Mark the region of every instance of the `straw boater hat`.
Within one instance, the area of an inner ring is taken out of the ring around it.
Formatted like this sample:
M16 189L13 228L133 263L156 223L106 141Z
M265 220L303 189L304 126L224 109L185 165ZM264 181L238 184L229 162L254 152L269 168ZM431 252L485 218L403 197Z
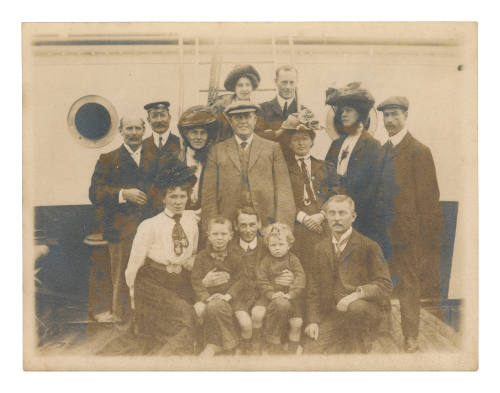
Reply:
M260 82L260 76L256 69L251 65L237 65L228 75L224 83L225 89L231 91L235 91L236 84L241 77L247 77L250 81L254 90L257 88Z

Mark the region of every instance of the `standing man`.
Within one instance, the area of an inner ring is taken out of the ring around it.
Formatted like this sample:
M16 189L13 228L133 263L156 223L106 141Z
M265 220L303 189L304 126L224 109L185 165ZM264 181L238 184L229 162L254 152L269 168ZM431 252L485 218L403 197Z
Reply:
M396 288L400 300L402 329L405 340L405 351L410 352L418 351L418 342L421 284L432 287L436 295L439 296L439 275L438 271L440 244L442 228L442 215L439 200L439 190L434 162L430 149L412 136L406 127L406 121L408 116L409 100L404 97L389 97L376 108L383 112L384 124L390 138L384 147L389 149L394 164L399 192L395 195L394 202L395 218L389 231L392 238L393 250L390 266L394 282L399 284Z
M115 323L119 326L127 326L130 319L130 298L125 279L124 272L127 265L134 236L142 217L142 208L147 200L147 193L154 179L156 171L156 157L150 154L142 146L142 140L145 130L145 122L139 118L121 118L119 130L124 142L118 149L100 156L93 174L89 191L89 197L93 205L103 212L104 239L108 241L111 269L111 275L113 291L112 300L112 310Z
M272 140L277 140L279 135L275 134L280 128L282 123L287 119L289 114L297 113L298 109L296 95L298 73L296 69L288 64L277 68L274 81L277 89L277 96L273 99L260 104L261 110L259 113L260 118L257 126L256 133L264 138Z
M170 103L166 101L161 102L156 102L145 105L144 108L148 114L147 120L153 130L152 135L144 140L144 148L149 151L153 152L157 154L162 153L168 150L178 157L180 150L180 141L178 136L172 134L169 128L170 124L171 116L169 112Z
M254 134L257 119L256 112L260 106L246 101L236 101L226 108L225 112L234 131L234 136L215 145L210 152L205 171L202 192L202 223L205 228L210 218L220 215L229 218L235 217L237 209L246 206L252 206L257 212L264 226L277 221L285 223L293 227L295 216L295 205L287 168L282 152L278 144L264 139Z
M305 333L308 337L304 349L306 353L355 352L370 352L374 333L381 318L383 303L387 301L392 287L388 267L381 250L377 243L353 229L351 224L356 220L355 204L348 195L335 195L324 204L323 208L332 234L316 245L314 261L307 283L306 316L307 314Z

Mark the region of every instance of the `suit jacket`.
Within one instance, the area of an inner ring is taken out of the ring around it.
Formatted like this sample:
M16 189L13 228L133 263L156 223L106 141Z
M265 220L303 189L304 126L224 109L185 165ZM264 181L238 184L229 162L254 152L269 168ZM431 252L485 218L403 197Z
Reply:
M387 241L387 228L391 223L394 215L393 206L393 199L397 188L393 164L385 149L381 148L380 143L367 132L363 131L351 154L346 175L339 178L339 186L335 192L349 195L354 201L356 206L357 218L353 225L356 230L378 242L387 254L384 246ZM333 141L325 159L333 164L336 172L339 152L346 137L344 136Z
M146 149L142 149L139 167L132 158L123 144L121 147L111 152L103 154L98 159L91 181L89 192L89 197L94 206L102 212L103 216L104 238L111 242L117 242L123 239L132 238L135 234L138 225L143 217L141 206L128 202L119 204L119 190L129 188L137 188L147 194L156 175L157 157Z
M155 145L153 135L150 136L143 141L143 148L147 150L148 152L156 154L164 154L168 149L172 153L177 157L179 157L180 149L180 142L179 137L171 133L170 134L165 143L162 147L160 152L158 152L158 147Z
M281 107L278 101L277 96L275 98L269 101L264 102L260 104L261 109L258 113L259 120L256 126L256 133L264 138L272 140L276 140L273 134L268 133L264 133L265 130L270 129L274 131L278 130L281 126L282 122L286 120ZM297 102L295 98L286 112L290 114L297 112Z
M341 298L355 291L358 287L362 288L366 300L382 303L387 300L392 288L392 284L388 267L381 250L377 243L353 229L352 234L339 258L335 256L334 247L330 237L324 239L315 246L315 263L308 278L307 287L306 303L308 323L318 323L324 315L332 312Z
M336 170L330 162L319 160L311 156L311 172L312 188L317 200L306 207L304 203L304 181L302 172L294 156L286 158L296 209L296 215L299 211L303 211L308 214L314 214L319 212L323 203L331 196L335 194L335 190L339 185L339 179Z
M287 167L280 148L278 144L254 135L249 154L248 175L251 202L258 213L264 226L276 221L287 223L292 229L295 216L295 206ZM213 146L205 168L202 192L202 221L205 229L210 218L220 214L232 220L237 210L240 206L240 198L242 187L242 172L236 139L233 137Z
M430 149L408 133L398 145L390 149L390 153L395 166L399 191L396 195L394 201L395 216L393 224L389 229L394 245L405 245L416 241L419 250L430 249L437 249L438 253L442 229L442 214L439 199L439 190L434 162Z

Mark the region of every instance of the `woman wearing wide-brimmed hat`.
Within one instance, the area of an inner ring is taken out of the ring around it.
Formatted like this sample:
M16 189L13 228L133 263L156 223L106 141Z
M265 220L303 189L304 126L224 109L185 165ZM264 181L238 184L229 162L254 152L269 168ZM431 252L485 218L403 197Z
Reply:
M179 158L189 167L193 168L196 176L197 180L192 189L186 209L191 210L199 210L201 207L201 188L203 180L203 175L210 148L215 142L219 125L216 114L213 108L206 106L194 106L189 108L182 114L178 123L178 129L183 139L183 147Z
M220 125L217 137L217 141L221 141L227 139L233 135L232 129L224 115L224 111L226 107L235 101L252 101L252 92L258 88L261 79L258 71L251 65L236 65L228 74L224 82L224 87L228 92L232 92L232 94L228 94L219 98L213 106L217 112Z
M327 93L326 104L331 105L335 110L334 124L341 137L333 141L325 159L333 164L340 179L339 193L349 195L354 201L356 206L357 218L353 225L355 229L378 242L386 255L391 250L387 240L387 229L393 218L393 199L395 187L394 169L379 142L370 135L367 131L370 113L375 101L371 93L358 82L354 82L341 89L329 89Z

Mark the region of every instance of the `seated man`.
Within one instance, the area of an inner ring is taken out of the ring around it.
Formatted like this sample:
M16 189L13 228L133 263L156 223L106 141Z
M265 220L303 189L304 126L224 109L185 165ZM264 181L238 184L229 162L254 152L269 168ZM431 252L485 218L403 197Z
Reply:
M333 236L323 239L315 248L315 263L308 278L306 306L307 324L305 329L306 339L304 350L307 353L355 352L358 348L362 353L371 351L372 334L378 325L383 303L388 297L392 288L391 280L387 264L377 243L351 228L356 216L354 203L350 197L343 195L335 195L324 204L323 209Z

